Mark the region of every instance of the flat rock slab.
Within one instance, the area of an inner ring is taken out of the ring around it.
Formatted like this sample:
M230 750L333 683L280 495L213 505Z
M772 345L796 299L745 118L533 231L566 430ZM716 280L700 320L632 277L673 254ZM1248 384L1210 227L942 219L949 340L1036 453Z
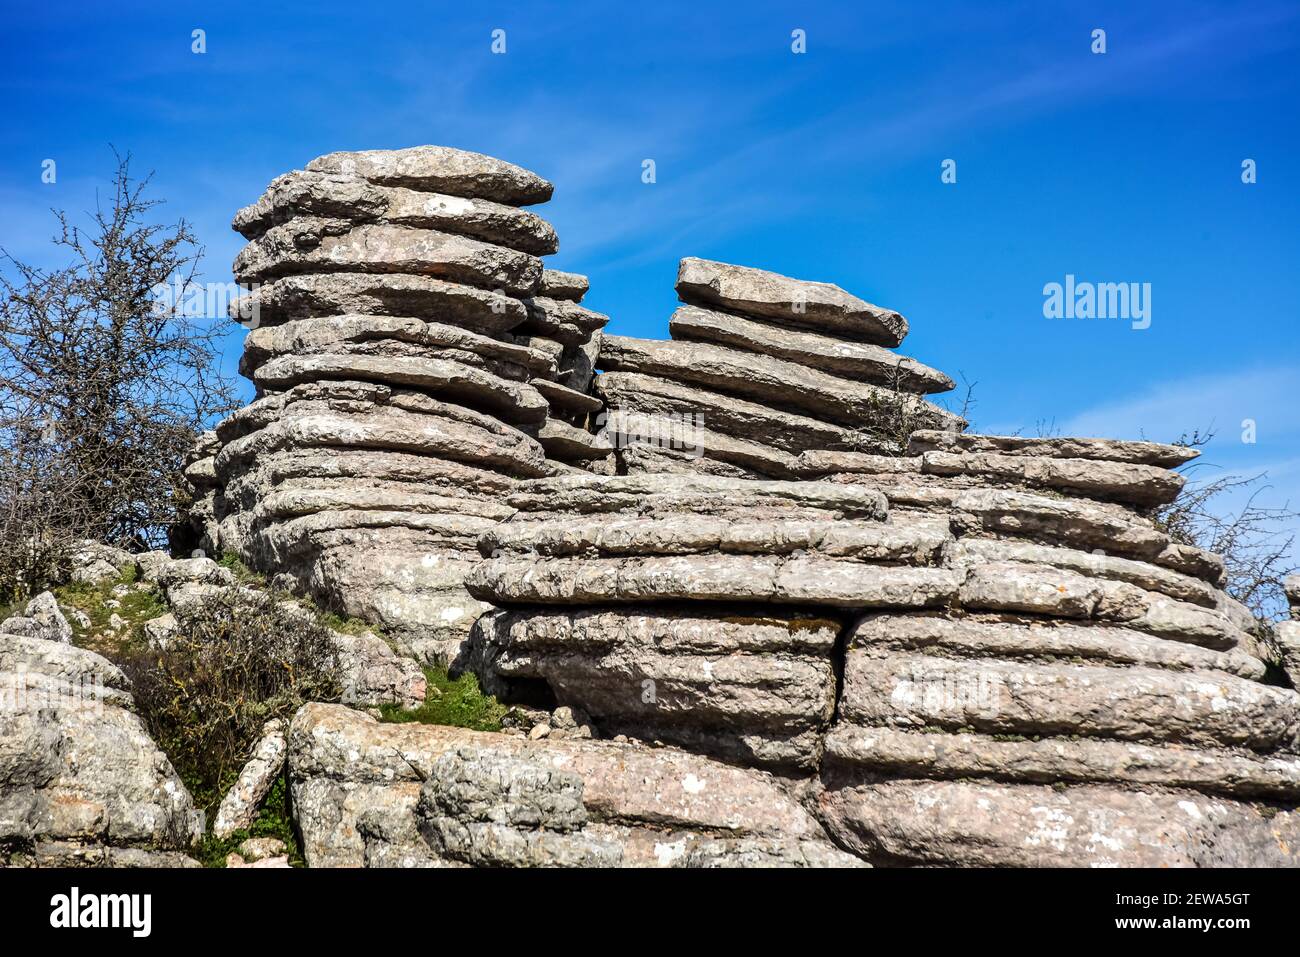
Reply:
M1249 752L1191 748L1184 745L1156 746L1120 741L1082 738L1008 739L968 733L919 732L892 728L839 725L826 737L826 759L828 766L916 778L979 778L1033 784L1092 784L1115 783L1135 787L1172 787L1244 799L1293 800L1300 796L1300 758L1293 756L1259 756Z
M518 328L520 332L548 337L566 346L581 346L608 323L608 317L583 307L572 301L541 296L535 296L525 301L528 311L528 320Z
M534 213L490 201L393 187L381 187L355 176L303 171L294 171L276 178L257 202L237 212L232 226L248 239L256 239L271 228L300 216L331 219L353 224L378 223L451 232L536 255L552 254L558 250L558 239L552 226Z
M391 225L359 225L340 233L338 223L304 217L273 227L239 252L232 267L237 282L244 285L273 279L286 274L310 272L366 272L418 274L518 296L530 296L539 285L542 267L536 257L460 235L433 230Z
M541 422L547 415L549 404L534 388L452 360L433 358L327 354L304 356L287 355L271 359L254 370L252 380L262 388L283 390L299 384L326 379L373 381L415 388L443 398L479 406L507 421L520 422Z
M255 327L323 316L356 314L424 317L488 336L502 335L528 318L523 301L500 292L484 290L427 276L355 272L333 272L286 276L264 284L229 304L230 317Z
M742 555L682 555L625 559L493 558L479 564L465 582L473 596L498 604L590 604L667 601L757 602L842 608L924 608L942 606L954 597L961 580L948 570L932 568L884 567L819 558L791 559Z
M884 497L873 489L829 483L778 481L752 481L704 475L646 475L628 476L572 475L521 483L516 493L510 496L507 503L523 512L592 513L612 513L622 511L651 514L661 513L728 514L747 511L752 520L781 517L796 517L804 509L826 514L821 517L883 520L888 515Z
M1074 735L1151 743L1182 743L1208 747L1293 751L1300 727L1300 694L1223 673L1175 671L1137 666L1117 668L1091 664L1042 664L986 658L958 661L922 653L881 653L858 649L848 654L840 711L846 721L870 725L954 730L969 728L989 734L1034 735Z
M710 432L764 445L778 451L795 454L811 449L850 448L863 440L854 430L816 419L664 378L628 372L607 371L593 379L593 390L604 399L608 409L652 415L669 415L707 428Z
M678 308L670 320L669 327L673 339L706 342L784 359L850 379L882 385L896 390L925 394L950 391L955 385L950 377L915 360L878 346L790 328L689 305Z
M602 339L599 367L608 370L641 373L698 385L802 413L852 428L877 429L885 440L906 441L898 435L912 426L955 429L965 426L960 417L909 394L899 393L875 385L847 380L785 360L742 352L711 344L639 339L606 335Z
M575 302L580 302L589 289L589 277L579 274L550 269L544 269L539 293L543 296Z
M1199 451L1186 446L1139 441L1131 441L1094 438L1073 438L1002 436L922 430L912 434L908 450L915 454L931 451L983 452L1074 459L1086 459L1170 468L1178 467L1198 457Z
M835 684L830 655L840 628L838 620L810 617L729 615L718 617L684 611L645 609L498 613L481 618L475 636L485 647L487 685L521 678L545 680L560 702L582 708L608 733L624 733L646 740L661 740L754 766L812 769L820 752L819 736L834 708Z
M1138 867L1295 866L1300 847L1294 815L1284 812L1271 819L1247 804L1189 793L1153 794L1100 787L1054 788L1045 786L996 784L988 782L901 781L831 789L818 800L822 819L840 843L874 862L987 867Z
M306 167L308 171L338 173L360 177L373 183L489 200L514 206L530 205L550 200L554 186L536 174L510 163L482 154L440 146L428 145L395 150L374 150L330 153L312 160Z
M1265 664L1256 657L1237 650L1221 651L1141 633L1121 626L1073 623L1065 621L984 621L972 618L951 619L937 615L911 616L872 613L861 620L850 632L850 649L928 652L960 659L987 656L1008 659L1036 659L1155 667L1181 671L1220 671L1259 682L1266 676Z
M252 330L245 338L240 370L253 370L269 359L281 355L310 355L335 351L340 344L394 341L431 349L468 353L496 362L518 366L536 375L553 376L557 371L554 359L542 351L477 333L455 325L427 321L414 317L350 314L306 318Z
M685 420L669 415L648 415L616 409L600 417L600 433L611 446L621 450L637 447L677 450L687 459L720 461L733 464L750 474L778 479L790 479L796 476L796 459L789 454L757 443L714 432L693 420Z
M680 261L676 289L682 299L691 304L716 307L744 315L767 318L796 327L817 329L858 341L890 346L898 346L907 334L907 321L898 313L875 306L848 293L832 284L795 279L763 270L688 257Z
M967 476L1047 488L1103 501L1116 501L1147 507L1171 503L1179 494L1187 481L1183 476L1163 468L1140 464L1085 459L978 452L974 453L953 453L941 451L928 451L921 454L923 473L944 476Z

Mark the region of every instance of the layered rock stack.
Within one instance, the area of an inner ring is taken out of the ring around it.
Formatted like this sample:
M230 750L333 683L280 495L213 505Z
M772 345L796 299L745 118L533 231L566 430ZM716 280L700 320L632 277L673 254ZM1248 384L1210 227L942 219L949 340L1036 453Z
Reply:
M532 383L549 403L549 416L537 436L551 458L583 468L609 457L612 449L603 438L594 434L603 402L590 393L602 330L609 317L582 307L580 303L589 288L586 276L548 269L543 272L539 294L528 300L528 320L514 331L516 342L553 357L555 370L538 376Z
M875 863L993 865L1187 865L1295 863L1300 787L1300 696L1265 663L1250 613L1221 590L1224 568L1218 557L1170 540L1150 515L1183 485L1171 468L1196 455L1183 447L1087 439L1030 439L921 431L904 457L810 451L801 457L804 482L767 482L674 474L559 478L523 483L508 501L519 512L481 539L485 559L468 582L474 595L505 608L479 620L476 664L502 695L540 695L539 681L558 703L585 709L602 733L624 733L808 780L815 811L836 843Z
M890 350L901 343L909 328L903 316L862 300L831 284L799 280L756 269L693 258L682 259L675 288L685 304L670 319L671 341L604 336L600 345L596 390L608 406L606 434L617 447L621 472L693 471L749 478L796 478L798 454L810 450L900 453L910 432L918 428L955 429L965 425L960 418L920 397L953 389L950 377Z
M510 513L501 500L516 480L562 473L569 467L547 456L577 460L596 440L574 424L585 380L579 359L605 318L576 304L587 284L583 277L544 270L539 257L557 250L554 228L523 206L546 201L553 186L532 172L489 157L439 146L402 150L329 154L275 180L258 202L235 215L234 227L250 241L234 262L235 279L254 290L231 309L254 328L247 337L240 370L257 385L258 399L221 423L216 431L220 451L190 467L201 482L210 471L218 551L235 551L252 567L271 572L278 584L313 595L331 608L382 625L421 661L449 661L482 607L462 589L480 533Z

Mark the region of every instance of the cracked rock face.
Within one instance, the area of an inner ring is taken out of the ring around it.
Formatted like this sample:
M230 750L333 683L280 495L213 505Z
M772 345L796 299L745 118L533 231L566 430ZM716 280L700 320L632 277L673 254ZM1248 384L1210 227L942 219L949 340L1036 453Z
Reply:
M729 865L852 866L861 862L831 845L813 816L773 777L670 748L650 749L616 742L529 740L446 727L381 723L343 707L311 704L300 710L289 732L289 770L293 801L309 866L586 866L724 866Z
M0 846L18 849L18 857L43 866L75 866L106 861L115 866L183 863L184 851L199 834L200 823L190 795L165 756L152 742L135 710L128 683L119 669L102 657L55 638L10 632L9 622L0 623L0 807Z

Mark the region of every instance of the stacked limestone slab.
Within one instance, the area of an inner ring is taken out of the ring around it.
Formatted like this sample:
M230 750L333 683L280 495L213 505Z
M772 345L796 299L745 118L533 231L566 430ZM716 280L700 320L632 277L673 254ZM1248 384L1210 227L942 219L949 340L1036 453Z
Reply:
M593 444L593 436L551 413L583 384L573 359L605 319L577 305L586 279L543 269L540 258L559 245L552 226L524 206L548 200L553 186L534 173L493 158L439 146L328 155L276 179L257 202L237 213L233 226L250 241L235 260L234 277L253 291L231 310L250 325L240 369L257 386L257 399L218 425L216 453L190 466L212 502L201 511L207 548L238 552L251 566L273 573L278 584L314 595L335 609L381 625L423 661L450 661L482 607L462 588L482 532L510 513L501 500L516 480L564 472L574 444Z
M954 596L960 580L939 564L947 530L932 522L890 524L883 495L866 487L809 482L756 481L692 474L613 476L571 476L525 483L508 500L518 513L483 537L480 548L488 558L467 582L472 594L507 608L479 621L476 666L492 688L508 698L527 693L531 683L544 683L560 704L580 705L605 731L672 743L748 764L777 769L816 769L835 703L837 640L856 608L937 608Z
M1031 439L921 431L905 457L814 451L800 457L803 482L763 482L674 474L546 479L523 484L509 501L518 513L482 538L485 560L469 580L472 593L505 608L479 621L479 667L503 695L530 693L529 682L543 681L559 702L587 710L600 730L656 740L808 780L811 806L837 844L874 863L985 865L1275 865L1296 863L1300 792L1300 695L1265 662L1250 614L1221 590L1224 566L1216 556L1171 541L1152 518L1154 508L1177 495L1183 479L1169 470L1196 454L1178 446L1085 439Z
M539 375L532 383L549 403L549 417L537 436L550 457L580 468L587 468L610 457L611 449L607 441L594 433L603 402L590 393L602 330L609 317L580 306L589 286L586 276L548 269L543 272L539 293L528 300L528 320L514 330L514 341L553 358L554 368Z
M907 320L829 284L799 280L756 269L688 257L680 262L676 290L685 304L670 319L671 342L605 335L601 341L595 389L608 405L605 433L618 448L619 469L624 472L692 471L751 478L795 478L798 454L809 449L900 453L910 431L921 428L957 429L963 420L921 397L953 388L950 377L892 351L907 334Z

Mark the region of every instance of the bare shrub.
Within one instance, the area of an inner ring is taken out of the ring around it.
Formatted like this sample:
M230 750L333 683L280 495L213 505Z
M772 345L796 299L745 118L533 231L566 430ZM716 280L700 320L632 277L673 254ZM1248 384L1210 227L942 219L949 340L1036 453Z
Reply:
M1265 506L1258 503L1259 496L1268 489L1264 474L1248 477L1229 475L1206 481L1189 481L1176 501L1158 510L1155 516L1158 525L1176 541L1222 555L1227 571L1226 591L1248 608L1262 622L1270 622L1286 616L1287 603L1283 588L1284 579L1298 569L1292 560L1296 535L1288 529L1300 516L1288 506ZM1236 508L1229 507L1225 501L1245 495L1244 503Z
M150 220L157 201L144 197L150 179L132 180L128 158L119 157L111 200L97 207L86 230L73 224L65 212L54 212L60 230L52 242L71 262L51 272L20 262L0 250L5 271L0 274L0 470L0 547L6 555L20 554L26 540L53 543L69 533L130 548L160 547L187 500L182 474L185 454L205 425L234 406L229 382L217 373L217 327L187 315L184 296L159 296L162 289L192 288L201 253L185 220L166 227ZM48 562L42 558L5 575L45 574ZM26 576L24 588L42 585Z
M247 758L265 723L273 718L288 719L306 701L338 701L341 693L337 647L329 629L271 593L232 586L193 606L185 602L177 609L178 629L161 647L138 650L120 663L132 680L137 706L152 735L184 775L204 789L214 789Z

